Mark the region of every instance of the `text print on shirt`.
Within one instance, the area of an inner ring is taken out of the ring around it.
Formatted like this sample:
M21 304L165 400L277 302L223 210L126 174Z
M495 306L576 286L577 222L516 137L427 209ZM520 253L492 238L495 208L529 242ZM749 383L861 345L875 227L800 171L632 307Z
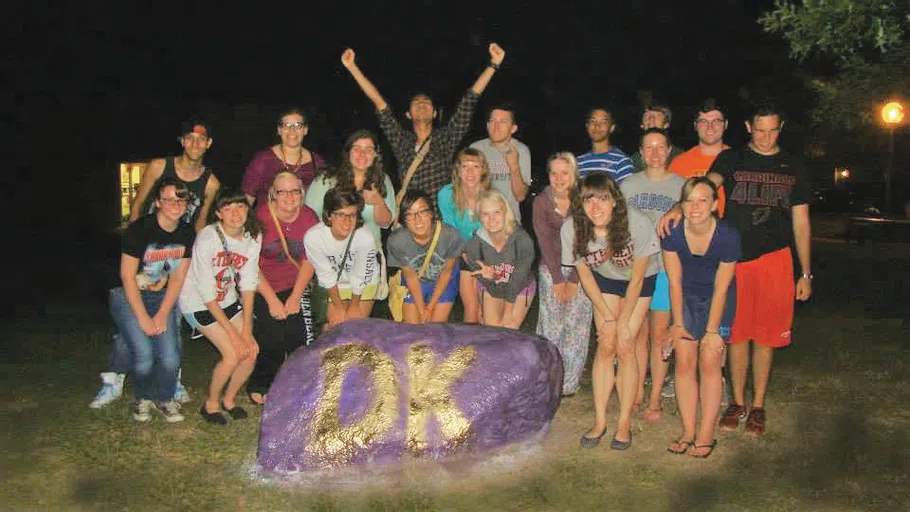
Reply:
M246 256L237 253L220 251L213 259L213 266L221 268L215 277L217 290L216 301L221 302L225 297L230 286L234 285L233 281L236 275L237 282L236 285L239 286L240 276L238 272L244 267L248 260ZM234 272L229 271L230 267L233 267Z

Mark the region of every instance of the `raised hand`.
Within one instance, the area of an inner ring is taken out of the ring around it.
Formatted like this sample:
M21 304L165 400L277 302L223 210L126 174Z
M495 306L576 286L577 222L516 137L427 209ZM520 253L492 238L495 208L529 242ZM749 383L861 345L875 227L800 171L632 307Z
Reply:
M492 266L486 265L480 260L476 260L475 263L480 267L479 270L472 271L471 274L473 276L479 276L485 279L489 280L493 280L494 276L494 269Z
M356 66L355 61L355 53L353 49L347 48L343 53L341 57L341 61L344 67L349 70Z
M489 45L489 52L491 60L491 63L498 65L502 63L505 56L505 51L496 43L494 42Z

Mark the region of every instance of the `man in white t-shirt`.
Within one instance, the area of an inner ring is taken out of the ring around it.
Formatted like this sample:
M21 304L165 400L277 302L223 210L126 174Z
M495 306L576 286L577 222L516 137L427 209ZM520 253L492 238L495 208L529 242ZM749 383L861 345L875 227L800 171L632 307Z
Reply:
M488 161L492 186L504 194L517 220L521 218L520 203L526 198L531 180L531 159L528 147L512 136L518 129L515 119L515 109L513 105L505 103L493 107L489 111L487 126L488 138L472 143L471 147L482 151Z

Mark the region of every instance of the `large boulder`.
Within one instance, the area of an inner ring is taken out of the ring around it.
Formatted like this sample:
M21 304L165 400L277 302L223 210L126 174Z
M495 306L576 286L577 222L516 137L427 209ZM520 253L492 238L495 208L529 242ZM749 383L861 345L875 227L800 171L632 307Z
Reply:
M559 404L563 374L562 360L555 346L543 337L512 330L453 324L406 325L384 320L368 319L349 321L325 333L315 345L298 350L285 363L272 385L262 416L258 455L259 470L277 475L347 466L397 463L406 453L441 460L464 454L478 455L544 434Z

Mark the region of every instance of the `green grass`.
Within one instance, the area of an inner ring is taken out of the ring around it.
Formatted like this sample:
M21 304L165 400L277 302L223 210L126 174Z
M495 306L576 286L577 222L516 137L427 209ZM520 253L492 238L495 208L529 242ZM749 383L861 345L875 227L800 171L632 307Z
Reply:
M768 401L768 432L762 440L746 439L741 432L719 435L719 448L707 461L670 455L664 448L680 429L672 401L665 402L665 417L654 425L636 420L633 447L623 454L604 447L582 451L576 439L590 424L590 385L561 405L548 436L538 449L504 456L493 466L473 461L442 465L424 461L408 461L399 469L295 485L260 482L248 475L255 458L258 428L255 419L220 428L203 423L195 411L217 355L206 342L185 340L184 379L196 401L185 407L187 421L169 426L158 416L150 424L136 425L129 417L129 398L98 411L88 409L109 349L110 327L103 306L57 307L49 319L21 321L5 327L0 414L3 459L0 507L11 510L737 510L910 510L908 434L910 430L906 294L894 281L910 277L908 247L880 245L865 249L841 244L818 244L816 259L816 297L798 310L792 347L777 352ZM532 331L533 317L524 328Z

